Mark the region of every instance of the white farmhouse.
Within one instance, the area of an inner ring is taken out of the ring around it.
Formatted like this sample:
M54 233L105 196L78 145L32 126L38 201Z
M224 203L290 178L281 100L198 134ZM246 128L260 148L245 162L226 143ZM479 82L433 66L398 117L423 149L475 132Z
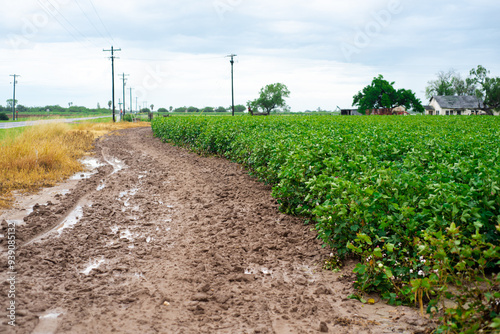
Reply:
M473 96L433 96L430 102L430 106L426 108L425 113L428 115L477 115L484 114L484 111L481 111L479 107L483 105L483 101ZM493 114L498 115L498 111Z

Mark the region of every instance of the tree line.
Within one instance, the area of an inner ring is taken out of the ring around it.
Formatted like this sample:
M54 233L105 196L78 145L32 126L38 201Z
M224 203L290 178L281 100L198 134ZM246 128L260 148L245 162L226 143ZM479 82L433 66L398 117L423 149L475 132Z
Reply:
M218 108L208 106L203 108L200 108L192 106L186 107L186 106L174 108L172 106L167 109L162 107L157 110L160 113L174 112L175 113L214 113L212 112L222 113L231 112L232 107L226 108L222 106L216 107ZM245 111L246 107L240 104L241 105L235 105L235 112L241 113ZM143 108L140 112L149 112L152 111L148 108Z
M89 108L81 106L77 106L71 105L66 108L59 105L52 105L42 106L28 107L21 104L17 104L17 98L16 101L16 110L20 113L41 114L45 114L49 113L53 114L64 113L105 113L110 111L105 108L100 108L100 105L96 108ZM0 105L0 113L12 113L12 99L8 99L5 106Z

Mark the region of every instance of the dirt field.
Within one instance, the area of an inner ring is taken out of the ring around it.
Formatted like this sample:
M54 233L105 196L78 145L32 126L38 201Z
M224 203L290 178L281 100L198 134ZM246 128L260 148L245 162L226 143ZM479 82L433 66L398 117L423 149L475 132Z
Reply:
M150 128L123 130L117 135L108 136L96 143L95 156L101 164L97 173L81 180L73 180L37 195L19 198L15 208L1 215L1 282L0 301L2 309L0 333L362 333L425 333L427 322L416 310L404 307L394 308L379 302L374 305L365 305L347 298L352 291L352 263L339 273L323 271L320 263L330 254L315 237L315 232L300 219L279 213L276 202L270 195L270 187L256 181L238 165L216 157L200 157L186 150L165 144L154 138ZM6 309L10 301L6 295L9 290L6 235L8 222L16 225L16 327L9 326Z

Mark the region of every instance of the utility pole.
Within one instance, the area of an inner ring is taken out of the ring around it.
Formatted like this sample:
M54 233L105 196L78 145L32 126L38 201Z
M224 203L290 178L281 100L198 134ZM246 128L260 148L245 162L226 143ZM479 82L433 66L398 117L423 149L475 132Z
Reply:
M111 57L110 57L112 65L112 96L113 114L113 122L116 122L115 115L115 104L114 95L115 91L114 86L114 59L116 58L114 55L114 51L121 51L121 49L114 49L112 45L110 50L104 50L103 48L103 51L108 52L110 51L111 53Z
M233 71L234 57L238 56L235 54L231 54L231 55L226 56L231 58L230 62L231 64L231 82L232 100L232 115L233 117L235 112L234 99L234 86Z
M16 77L17 77L21 76L19 75L14 74L9 76L13 76L13 96L12 107L13 117L13 121L16 120L15 109L15 92L16 82Z
M130 89L130 95L129 93L130 97L130 113L134 113L133 112L132 108L133 109L132 105L133 107L132 100L132 89L130 86L129 91Z
M130 76L129 75L124 73L122 74L123 86L123 114L124 116L126 111L125 100L126 102L125 97L125 90L126 80L126 76Z

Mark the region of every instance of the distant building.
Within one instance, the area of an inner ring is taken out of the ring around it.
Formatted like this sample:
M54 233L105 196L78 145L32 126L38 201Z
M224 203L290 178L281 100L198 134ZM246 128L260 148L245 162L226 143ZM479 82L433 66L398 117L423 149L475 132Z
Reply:
M363 115L357 111L359 110L357 109L341 109L341 115L347 115L351 116L356 115L358 116Z
M429 106L426 106L425 111L426 115L479 115L486 113L479 108L483 105L483 101L474 96L433 96L430 101ZM497 115L500 113L496 112L493 114Z
M427 115L433 115L435 114L435 110L434 107L433 107L429 105L425 105L423 106L424 108L424 114Z
M366 111L366 115L409 115L409 114L404 106L397 106L399 107L389 108L368 109Z

